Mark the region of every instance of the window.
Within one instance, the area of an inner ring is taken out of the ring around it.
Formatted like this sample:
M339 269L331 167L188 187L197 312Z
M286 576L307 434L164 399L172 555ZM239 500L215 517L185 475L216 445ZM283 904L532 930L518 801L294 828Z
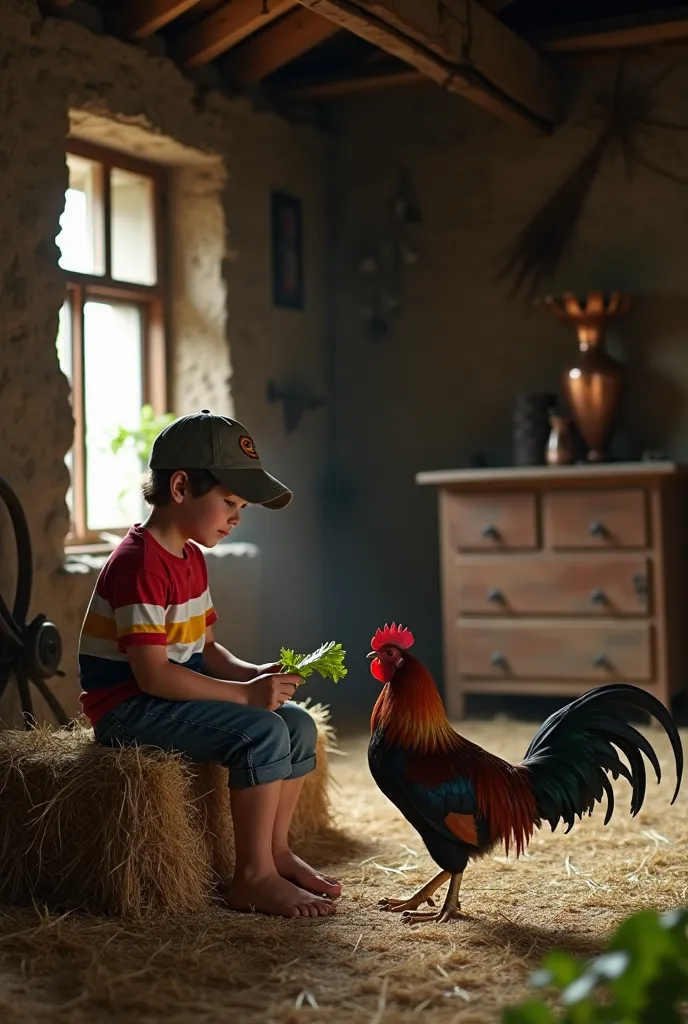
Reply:
M67 498L71 515L70 544L102 541L102 533L122 531L142 516L144 507L139 488L144 467L132 447L112 454L111 443L122 427L133 431L140 426L142 405L149 403L158 414L166 409L164 316L165 310L163 222L165 178L164 169L80 142L69 142L67 157L69 183L57 241L67 282L67 295L60 314L57 348L61 368L70 381L75 429L74 444L66 459L72 480Z

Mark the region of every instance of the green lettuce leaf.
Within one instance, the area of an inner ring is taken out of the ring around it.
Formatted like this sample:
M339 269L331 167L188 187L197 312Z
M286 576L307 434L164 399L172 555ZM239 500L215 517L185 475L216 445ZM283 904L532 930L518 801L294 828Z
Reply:
M344 677L348 671L344 664L345 652L340 644L330 642L323 645L316 651L308 655L300 655L289 649L281 649L281 662L284 673L299 675L305 681L313 672L317 672L324 678L328 678L335 682Z

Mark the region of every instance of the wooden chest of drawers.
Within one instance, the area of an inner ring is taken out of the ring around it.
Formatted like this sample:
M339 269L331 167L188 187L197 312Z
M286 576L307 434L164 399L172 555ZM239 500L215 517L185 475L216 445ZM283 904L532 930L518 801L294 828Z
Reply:
M688 473L670 462L523 469L447 471L418 474L417 483L439 487L441 561L445 672L445 702L452 717L462 717L467 693L538 694L571 698L596 685L627 681L650 690L669 707L672 696L685 687L688 667L687 501Z

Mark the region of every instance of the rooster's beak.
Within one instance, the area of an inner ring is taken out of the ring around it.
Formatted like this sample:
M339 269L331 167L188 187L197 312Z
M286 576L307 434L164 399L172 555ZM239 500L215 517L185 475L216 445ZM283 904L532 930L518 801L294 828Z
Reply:
M368 660L376 658L378 655L376 651L372 651L366 656Z

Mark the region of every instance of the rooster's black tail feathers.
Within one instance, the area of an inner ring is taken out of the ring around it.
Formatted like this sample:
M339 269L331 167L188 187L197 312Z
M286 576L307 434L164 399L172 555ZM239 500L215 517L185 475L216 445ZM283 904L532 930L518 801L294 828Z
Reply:
M683 773L683 751L680 737L671 715L662 703L649 693L635 686L619 684L600 687L585 694L551 716L540 728L527 750L523 764L530 770L538 817L549 822L553 831L561 820L567 823L567 833L572 828L576 818L592 813L595 804L606 794L607 800L606 825L614 812L614 795L607 773L615 780L621 775L632 787L630 813L635 816L643 805L647 778L643 754L647 757L659 782L662 776L658 758L648 739L626 721L628 713L634 711L649 713L661 724L669 737L675 760L677 781L672 804L678 795ZM619 751L627 758L628 766L619 758Z

